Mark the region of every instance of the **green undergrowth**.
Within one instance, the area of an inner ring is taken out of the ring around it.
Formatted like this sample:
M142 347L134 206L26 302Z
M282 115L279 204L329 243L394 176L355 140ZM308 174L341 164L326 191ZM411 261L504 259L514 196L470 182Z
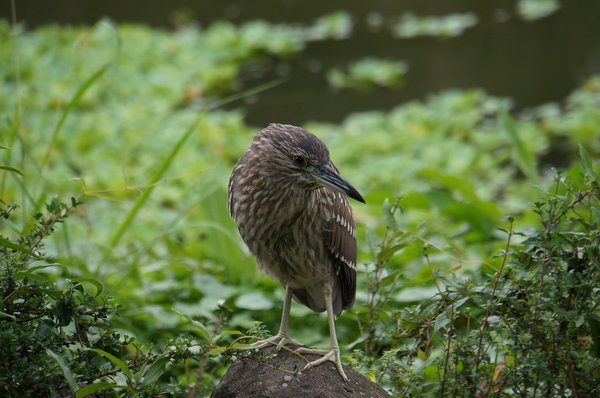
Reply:
M0 366L0 391L3 396L71 396L84 397L104 390L121 392L129 396L138 396L180 392L185 390L175 382L156 384L158 378L166 376L168 364L175 364L202 351L190 336L181 336L160 347L145 347L139 342L118 330L112 322L112 318L118 315L120 307L97 279L77 277L61 278L65 264L56 259L47 257L44 251L44 242L79 204L75 199L69 206L53 200L46 207L44 212L35 215L35 223L29 232L12 241L2 237L0 248L2 259L0 279L0 354L3 360ZM0 217L4 225L16 209L15 205L0 208Z
M354 351L356 366L375 380L387 386L399 396L471 396L484 397L521 396L531 397L596 396L600 391L600 184L598 168L594 169L585 149L581 148L582 165L555 176L554 183L540 199L530 205L538 220L529 228L521 217L508 217L503 227L497 227L504 236L503 246L490 261L495 267L483 267L475 272L441 272L433 267L432 254L427 244L422 246L423 255L434 285L434 293L423 295L415 304L398 307L395 297L407 294L401 290L401 270L393 271L391 259L411 243L410 233L400 228L397 220L401 215L397 206L389 206L387 227L371 275L370 299L366 307L367 333L363 334L365 346Z
M284 289L260 274L226 212L226 184L233 165L260 127L245 124L243 107L223 109L219 105L252 92L252 74L299 55L311 41L346 37L353 26L346 14L334 14L305 26L273 26L263 21L239 26L224 22L203 28L187 26L173 32L103 21L91 27L44 27L34 31L14 30L0 22L0 55L11 62L0 63L0 92L15 94L0 96L0 196L4 209L0 228L2 257L2 337L11 340L1 346L15 361L0 390L18 381L32 391L88 394L95 388L110 388L115 395L207 395L249 334L256 336L278 327ZM557 396L593 392L590 380L597 380L597 265L597 180L593 163L600 153L600 79L592 76L562 102L515 113L510 99L493 97L480 90L450 90L388 110L350 114L340 125L313 121L304 125L328 143L333 161L369 203L353 205L358 226L359 266L357 302L335 322L345 359L396 394L483 395ZM292 305L291 337L308 345L328 344L326 321L300 305ZM39 373L26 374L24 369L35 353ZM58 204L71 196L77 206ZM304 316L314 318L316 326L307 327Z

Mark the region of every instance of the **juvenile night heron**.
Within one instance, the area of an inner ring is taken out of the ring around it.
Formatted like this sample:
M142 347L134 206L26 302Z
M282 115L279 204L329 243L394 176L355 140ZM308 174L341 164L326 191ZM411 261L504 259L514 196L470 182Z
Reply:
M282 283L286 291L280 328L278 334L254 345L258 348L273 345L283 345L292 342L288 335L288 322L292 297L316 312L327 311L330 336L330 350L319 350L300 348L297 352L324 355L318 359L307 364L305 369L329 361L334 363L343 379L348 380L342 368L334 321L334 317L353 305L356 289L356 248L355 225L347 196L365 203L359 192L342 178L329 157L328 149L320 139L300 127L282 124L271 124L255 136L249 148L238 161L230 178L228 190L228 209L237 226L242 237L262 270Z

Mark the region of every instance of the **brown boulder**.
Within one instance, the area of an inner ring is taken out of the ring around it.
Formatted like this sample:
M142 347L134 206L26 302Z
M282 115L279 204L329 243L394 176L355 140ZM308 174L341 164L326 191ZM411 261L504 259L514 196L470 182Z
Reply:
M390 396L385 390L364 376L345 366L344 370L348 378L348 382L343 381L332 362L328 362L307 370L299 372L309 360L318 359L315 355L309 354L301 356L292 351L298 347L289 345L277 351L274 347L266 348L237 360L229 369L211 395L211 398L240 398L313 397L336 398L334 397L389 398Z

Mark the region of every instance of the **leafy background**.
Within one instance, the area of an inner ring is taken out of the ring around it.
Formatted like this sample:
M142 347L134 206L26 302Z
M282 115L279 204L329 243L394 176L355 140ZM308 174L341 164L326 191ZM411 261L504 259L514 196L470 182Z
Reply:
M17 364L0 382L9 395L15 379L35 392L86 395L101 390L116 395L167 394L189 396L209 394L248 335L259 336L278 326L284 292L278 284L260 274L226 212L226 184L231 168L260 126L250 125L247 110L271 89L284 90L288 83L255 71L301 58L311 43L351 37L354 22L347 12L336 12L304 24L280 24L258 21L235 24L224 20L202 27L186 21L169 30L103 20L82 27L45 25L34 29L0 20L0 55L0 76L1 198L4 205L2 230L3 266L2 302L3 344ZM591 74L563 100L519 110L510 98L493 96L480 89L448 89L386 109L350 113L340 122L305 120L302 125L325 140L341 173L363 193L368 205L354 205L359 241L359 283L356 305L335 322L345 360L395 394L500 395L507 393L543 396L594 393L595 385L580 385L567 378L536 374L540 390L519 366L519 353L532 348L523 343L515 353L510 333L491 336L490 317L496 316L497 281L506 277L502 292L532 284L537 272L506 274L506 268L520 269L522 254L535 247L531 232L540 228L540 218L589 237L571 248L588 247L589 281L597 281L598 238L594 221L598 214L597 178L593 163L600 152L600 78ZM366 55L345 65L318 72L341 95L358 90L366 101L377 89L396 93L410 77L410 63ZM598 380L598 289L592 285L569 301L584 303L577 310L551 307L547 311L574 311L576 336L566 333L557 345L589 338L588 349L566 348L564 356L587 354L585 380ZM393 29L398 38L433 36L446 41L467 31L478 19L471 14L428 17L405 14ZM327 346L328 334L324 318L294 304L290 327L293 338L309 345ZM543 18L561 9L555 1L519 1L513 13L525 19ZM539 209L568 207L570 200L586 193L569 226ZM17 354L25 346L44 354L38 375L26 372L32 363ZM41 300L36 307L20 308L33 297ZM555 325L550 323L538 333L555 334ZM28 310L36 313L28 322L18 316ZM36 339L28 340L22 329L35 330ZM449 372L448 358L462 358L454 366ZM553 297L554 292L540 289L542 296ZM529 320L527 311L515 319ZM37 346L46 339L56 345ZM558 237L547 235L544 245ZM568 170L558 177L555 168ZM506 321L516 329L518 320Z

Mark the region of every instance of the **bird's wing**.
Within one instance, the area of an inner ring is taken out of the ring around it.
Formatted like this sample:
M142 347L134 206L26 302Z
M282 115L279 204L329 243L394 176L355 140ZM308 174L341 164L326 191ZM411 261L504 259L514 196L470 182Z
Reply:
M341 313L342 309L350 308L354 302L356 290L356 266L357 248L355 230L355 226L350 205L347 197L340 193L327 190L332 208L331 217L325 229L325 241L331 255L339 283L341 296L341 308L335 310L336 314Z

